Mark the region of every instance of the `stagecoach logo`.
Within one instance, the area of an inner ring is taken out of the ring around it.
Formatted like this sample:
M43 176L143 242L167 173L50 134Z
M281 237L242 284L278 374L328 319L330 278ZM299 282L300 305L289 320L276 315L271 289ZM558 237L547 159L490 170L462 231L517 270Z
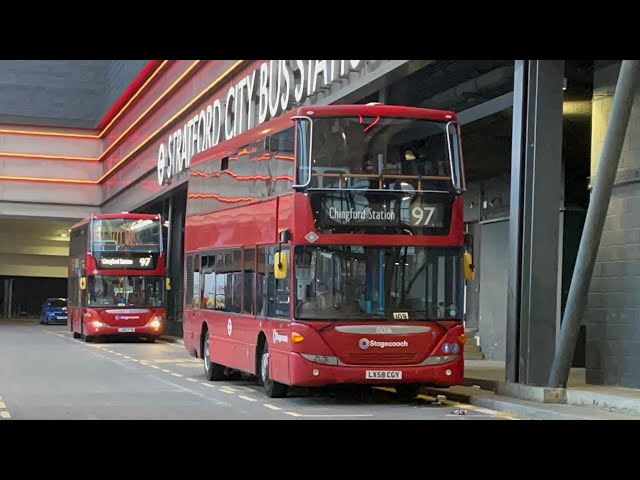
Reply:
M308 97L335 84L340 85L348 78L350 73L362 70L367 60L269 60L231 86L228 91L188 119L181 128L176 130L159 146L157 165L158 181L160 185L168 184L175 175L189 169L192 156L217 144L221 141L230 139L292 108L294 101L300 104Z
M359 347L364 350L365 350L371 347L379 348L394 347L408 347L409 345L406 340L400 341L391 342L387 341L382 341L370 340L366 338L361 338L359 341Z
M288 338L287 335L283 335L279 333L275 330L273 330L273 342L276 343L283 342L281 343L286 343L288 342Z
M397 218L394 211L377 211L367 207L362 210L356 210L352 209L346 210L339 210L332 206L329 210L329 218L332 220L338 220L348 224L352 220L357 221L372 220L393 221Z

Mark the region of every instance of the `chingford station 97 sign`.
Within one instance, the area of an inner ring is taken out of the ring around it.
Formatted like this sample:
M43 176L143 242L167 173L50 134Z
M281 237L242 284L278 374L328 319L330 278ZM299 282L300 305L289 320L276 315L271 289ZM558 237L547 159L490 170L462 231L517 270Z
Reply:
M308 97L348 77L350 72L361 70L367 61L363 60L271 60L264 63L229 88L225 95L221 96L186 121L183 126L172 133L160 144L157 163L158 181L160 185L168 184L175 175L188 169L192 156L217 144L221 141L229 139L268 120L291 108L294 101L299 104Z

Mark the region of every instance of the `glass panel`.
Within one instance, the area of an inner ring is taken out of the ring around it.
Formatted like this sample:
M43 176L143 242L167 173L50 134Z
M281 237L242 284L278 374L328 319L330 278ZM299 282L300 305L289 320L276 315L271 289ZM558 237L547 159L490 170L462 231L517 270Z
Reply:
M93 221L93 245L95 251L113 251L126 250L131 251L160 252L161 225L160 220L120 219L99 219Z
M89 305L94 306L135 306L158 307L164 305L164 294L163 277L151 276L97 276L89 276L88 294L89 296Z
M452 186L449 150L445 123L411 118L363 117L317 117L313 122L312 163L311 188L389 189L410 191L423 190L450 191ZM305 178L301 169L299 178Z
M297 247L295 259L296 295L296 318L302 319L371 320L398 318L398 314L407 314L410 320L462 319L463 286L461 257L462 248L406 247L385 247L346 245L342 246L321 246Z

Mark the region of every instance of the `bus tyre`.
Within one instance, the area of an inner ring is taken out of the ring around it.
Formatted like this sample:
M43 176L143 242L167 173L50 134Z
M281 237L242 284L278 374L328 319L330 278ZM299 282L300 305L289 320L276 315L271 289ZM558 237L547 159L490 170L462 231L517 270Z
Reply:
M278 398L285 397L288 392L288 386L272 380L269 376L269 360L268 345L265 340L261 356L260 369L260 379L264 387L266 395L271 398Z
M81 337L80 333L78 333L74 331L73 334L73 338L78 339Z
M419 385L415 384L398 384L394 387L399 398L404 401L409 401L415 399L419 392Z
M202 353L205 376L209 381L221 381L225 379L225 370L224 366L211 362L210 357L210 351L209 336L208 331L205 334L203 342L203 355Z

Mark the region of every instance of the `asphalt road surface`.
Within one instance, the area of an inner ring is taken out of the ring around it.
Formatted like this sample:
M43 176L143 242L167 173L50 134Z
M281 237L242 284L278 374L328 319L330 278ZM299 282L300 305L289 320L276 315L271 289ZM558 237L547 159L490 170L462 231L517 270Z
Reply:
M198 419L250 420L254 419L293 420L297 419L428 420L504 420L517 418L504 413L421 395L412 402L401 402L392 389L369 389L326 391L295 389L284 399L269 399L252 377L242 377L221 382L210 382L205 379L201 360L189 356L182 345L158 341L152 344L130 340L110 340L88 343L72 338L67 326L43 326L32 320L0 320L0 420L21 419L65 419L76 420L99 419L151 419L155 420Z

